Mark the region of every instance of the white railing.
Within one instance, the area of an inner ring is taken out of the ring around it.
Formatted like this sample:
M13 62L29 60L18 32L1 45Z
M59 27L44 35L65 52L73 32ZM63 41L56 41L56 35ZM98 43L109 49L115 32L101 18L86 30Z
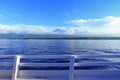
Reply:
M116 76L120 76L120 69L110 70L108 69L101 69L97 70L83 69L85 70L79 69L75 69L75 67L93 66L100 66L115 65L119 65L120 67L120 55L86 55L88 56L84 55L14 55L1 55L0 58L4 58L13 57L14 59L14 63L8 62L1 62L0 66L8 66L13 65L13 70L0 70L0 77L3 76L11 76L13 77L8 77L6 78L11 78L13 80L19 80L23 78L24 79L29 79L33 78L33 80L37 79L40 80L42 77L42 79L46 79L48 80L48 78L58 80L61 78L65 78L60 80L79 80L80 77L87 76ZM62 67L68 67L68 69L54 70L21 70L18 68L22 66L31 67ZM49 63L43 62L34 63L26 62L21 62L22 59L50 59L48 60L55 59L64 60L64 59L68 60L65 62L54 62L54 61ZM76 62L75 60L80 59L88 59L88 60L89 61L89 59L102 59L111 60L108 58L113 58L117 59L117 61L101 62Z

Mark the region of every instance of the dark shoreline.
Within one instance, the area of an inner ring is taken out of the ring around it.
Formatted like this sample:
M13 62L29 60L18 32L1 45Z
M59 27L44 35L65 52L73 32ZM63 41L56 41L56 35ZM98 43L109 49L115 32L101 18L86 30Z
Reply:
M40 40L45 39L50 39L48 40L52 39L56 39L63 40L61 39L68 40L72 40L70 39L77 40L111 40L109 39L114 40L120 40L120 36L114 36L110 35L112 36L108 35L110 36L104 35L99 36L101 35L95 35L97 36L93 35L89 36L91 35L69 35L55 34L0 34L0 39L36 39Z
M83 37L79 38L0 38L1 39L12 39L17 40L15 39L20 40L24 39L23 40L25 39L26 41L27 39L30 40L28 39L39 40L45 40L43 39L50 40L55 40L53 39L60 40L120 40L120 37Z

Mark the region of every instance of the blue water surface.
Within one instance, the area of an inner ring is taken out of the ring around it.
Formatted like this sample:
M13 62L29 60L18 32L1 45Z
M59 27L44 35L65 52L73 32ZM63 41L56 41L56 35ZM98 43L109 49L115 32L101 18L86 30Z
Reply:
M120 54L120 40L0 40L0 55L59 55L57 56L64 55L101 55L116 54ZM97 66L77 67L74 69L120 69L120 65L114 65L110 66ZM115 60L120 61L120 59L114 59L116 60L110 59L79 59L81 60L76 60L76 62L97 62L99 61L106 62L117 61ZM43 61L41 62L53 62L51 61L61 62L58 60L49 60L31 59L25 59L27 60L22 59L21 62L25 62L36 63ZM34 69L38 70L43 69L61 69L61 68L57 67L53 68L49 67L45 68L41 67L25 67L23 66L19 68L22 69ZM0 59L0 62L12 62L13 64L14 59L4 58L2 59ZM12 66L0 66L0 70L6 70L11 69L14 67ZM63 68L62 69L66 69L67 68ZM63 63L63 60L62 61Z
M0 40L0 54L7 55L84 55L93 54L91 55L98 54L119 54L120 52L120 40Z

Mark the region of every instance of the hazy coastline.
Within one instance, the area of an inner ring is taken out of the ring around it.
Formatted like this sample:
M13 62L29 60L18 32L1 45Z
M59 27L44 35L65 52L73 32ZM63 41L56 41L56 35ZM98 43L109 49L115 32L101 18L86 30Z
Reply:
M118 36L98 36L100 35L96 36L82 35L66 35L52 34L0 34L0 39L67 39L65 40L70 39L74 39L75 40L79 39L83 40L86 39L91 40L93 39L98 40L96 39L101 40L103 39L104 40L111 39L120 40L120 37Z

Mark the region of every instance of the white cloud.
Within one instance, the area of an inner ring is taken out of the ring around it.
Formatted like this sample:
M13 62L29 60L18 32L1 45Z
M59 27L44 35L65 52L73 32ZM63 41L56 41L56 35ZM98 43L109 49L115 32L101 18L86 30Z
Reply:
M107 16L107 17L95 19L87 19L87 20L85 19L71 20L70 23L75 24L73 25L79 27L77 28L81 27L82 29L83 30L88 32L92 34L120 34L120 17ZM80 29L79 31L81 31Z
M53 27L41 25L28 25L24 24L8 25L0 24L0 33L19 33L34 34L118 34L116 35L120 34L120 17L107 16L107 17L95 19L84 19L72 20L68 22L72 24L72 26L63 26Z
M69 22L74 23L84 23L88 21L84 19L80 19L78 20L72 20Z
M23 24L11 25L6 25L0 24L0 33L19 33L34 34L74 34L75 32L75 31L74 27L63 26L57 27L51 27L40 25L27 25Z
M6 25L4 25L0 24L0 33L8 33L9 29L10 28Z
M12 25L6 25L0 24L0 33L27 33L36 34L49 33L49 28L45 27L41 25L26 25L22 24Z

